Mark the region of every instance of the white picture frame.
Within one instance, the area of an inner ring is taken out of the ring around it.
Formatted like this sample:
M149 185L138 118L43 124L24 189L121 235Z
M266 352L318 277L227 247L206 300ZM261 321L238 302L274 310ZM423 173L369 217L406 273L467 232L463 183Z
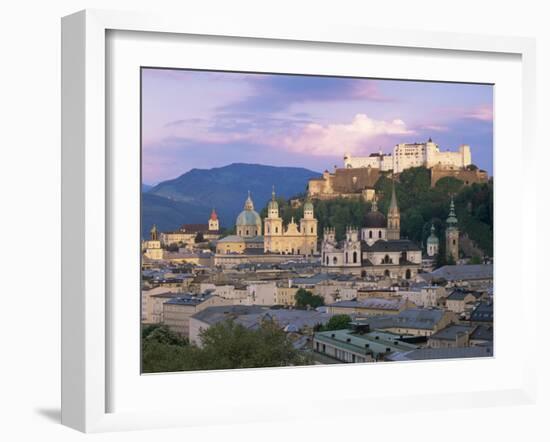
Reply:
M432 50L516 55L521 58L522 91L521 152L525 177L530 172L535 156L534 136L535 82L535 44L533 39L459 34L348 28L343 26L328 27L311 24L299 28L284 24L220 23L194 18L171 17L95 10L87 10L63 18L62 25L62 334L62 423L80 431L89 432L188 425L206 425L213 418L177 410L172 407L147 411L109 411L109 390L114 388L108 375L112 357L107 337L112 321L108 297L110 258L108 244L112 239L107 227L111 200L109 184L106 121L108 117L106 68L108 52L105 35L111 31L160 33L164 35L195 35L257 39L288 42L335 43L341 45L364 45L382 48L420 48ZM467 407L473 399L488 406L503 403L533 403L535 395L535 358L525 358L524 371L508 385L487 390L465 391L461 394L433 393L406 397L398 391L390 390L373 405L367 405L356 396L346 406L339 405L339 413L368 413L374 410L394 410L414 403L416 408ZM235 398L246 417L241 421L264 420L268 412L275 420L293 416L290 411L276 406L262 413L244 399ZM524 307L535 300L534 281L522 278L521 303ZM519 188L522 207L536 207L536 193L533 189ZM517 259L536 253L535 242L525 243L517 251L521 254ZM534 337L535 324L523 319L522 328L528 336ZM314 398L310 401L312 413L328 403ZM285 380L301 375L299 371L283 370ZM359 365L347 374L358 377ZM217 373L218 381L233 374ZM386 367L378 365L377 372Z

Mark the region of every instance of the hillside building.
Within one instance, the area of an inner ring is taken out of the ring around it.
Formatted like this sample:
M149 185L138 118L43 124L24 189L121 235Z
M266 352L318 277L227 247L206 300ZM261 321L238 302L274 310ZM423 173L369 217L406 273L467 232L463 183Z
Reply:
M368 167L385 171L393 171L393 173L400 173L408 168L423 166L427 168L438 166L459 168L464 169L472 163L471 156L470 146L466 145L459 146L457 152L447 151L440 151L439 146L430 139L424 143L401 143L394 146L392 154L384 154L381 152L365 157L354 157L347 152L344 157L344 167L350 169Z
M422 251L416 244L409 240L400 238L400 214L394 187L392 191L392 196L387 219L378 209L375 199L370 210L366 215L364 225L359 234L358 228L348 227L344 241L337 242L334 228L325 228L322 246L322 265L326 271L341 271L361 274L363 276L370 275L409 279L413 278L417 274L422 262Z

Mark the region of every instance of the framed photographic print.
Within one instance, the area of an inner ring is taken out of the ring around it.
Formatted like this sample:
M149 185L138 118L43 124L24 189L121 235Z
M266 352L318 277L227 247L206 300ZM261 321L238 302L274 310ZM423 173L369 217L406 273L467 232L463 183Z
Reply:
M514 276L536 244L526 241L525 224L537 190L519 186L511 177L528 169L532 142L534 43L529 39L355 29L277 28L174 21L168 18L87 10L63 19L63 424L85 431L189 425L316 416L328 407L348 415L413 407L465 407L473 401L488 405L502 402L525 403L531 400L535 369L515 352L526 341L516 333L518 322L529 336L535 328L521 313L534 295L531 279ZM510 200L518 210L510 217Z

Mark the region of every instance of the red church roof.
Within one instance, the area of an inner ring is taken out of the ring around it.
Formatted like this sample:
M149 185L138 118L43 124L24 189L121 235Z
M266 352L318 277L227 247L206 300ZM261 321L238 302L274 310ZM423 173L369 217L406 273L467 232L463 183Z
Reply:
M211 213L210 218L212 220L217 220L218 218L218 217L214 209L213 209Z

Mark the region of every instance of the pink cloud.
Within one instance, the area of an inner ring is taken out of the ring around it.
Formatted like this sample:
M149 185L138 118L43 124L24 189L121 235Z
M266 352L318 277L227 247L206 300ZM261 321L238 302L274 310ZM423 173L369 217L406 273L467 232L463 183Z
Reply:
M468 113L466 115L467 118L475 119L483 121L493 121L493 110L492 106L486 105L480 105L472 110Z
M325 155L332 156L336 154L343 154L344 152L355 153L363 151L367 144L371 144L383 137L394 135L410 135L416 133L407 127L404 121L396 119L390 121L378 120L373 119L364 114L357 114L350 123L324 125L313 123L308 124L296 135L285 136L282 141L282 145L292 152L307 152L314 155Z

